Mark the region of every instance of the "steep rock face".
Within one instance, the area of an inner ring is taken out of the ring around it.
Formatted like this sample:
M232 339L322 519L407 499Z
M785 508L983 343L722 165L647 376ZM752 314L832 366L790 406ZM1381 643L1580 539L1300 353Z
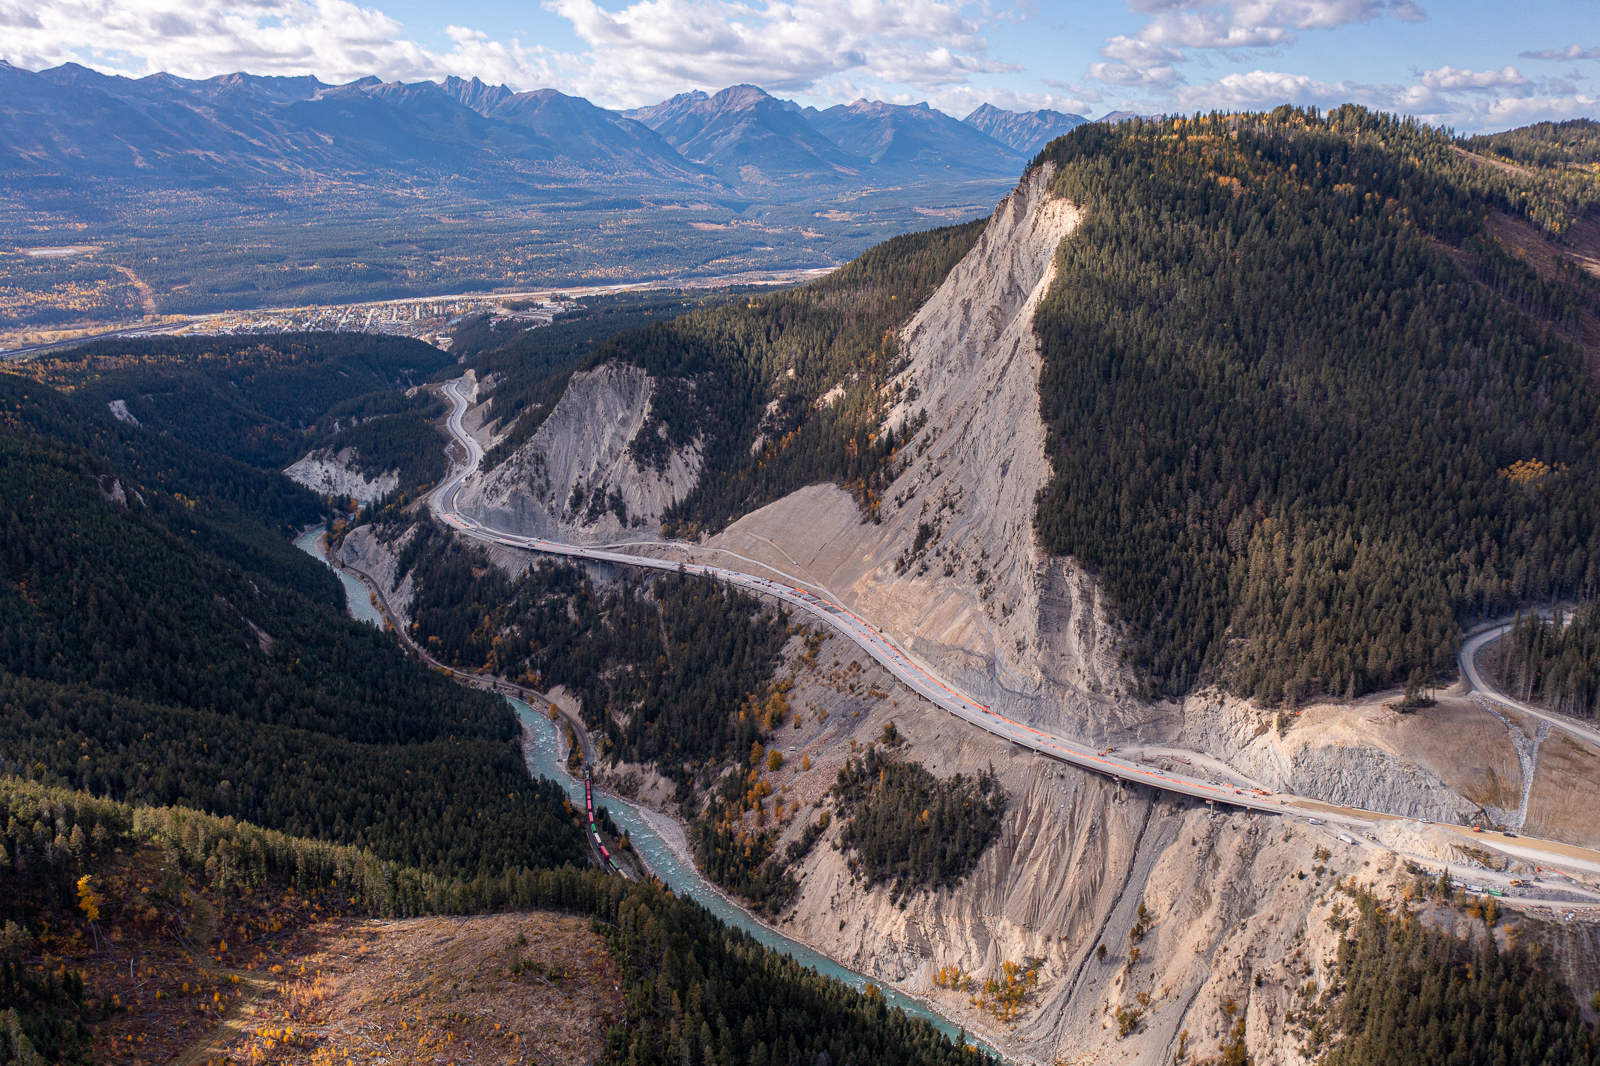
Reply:
M1002 713L1088 741L1130 747L1173 745L1213 756L1218 777L1424 818L1469 818L1485 800L1462 795L1463 783L1440 771L1453 760L1417 761L1413 748L1438 738L1394 735L1360 721L1277 736L1270 712L1213 691L1155 705L1131 697L1135 682L1120 660L1120 630L1097 582L1068 557L1048 557L1034 542L1035 497L1052 476L1037 392L1042 361L1032 323L1033 309L1054 281L1055 249L1076 227L1077 209L1047 195L1051 169L1032 171L997 209L982 238L907 326L901 339L909 360L889 422L905 430L927 420L899 452L902 471L886 493L876 524L865 521L850 495L832 485L810 486L745 517L709 542L728 553L715 561L750 570L749 559L823 587L893 636L945 678ZM1328 709L1330 716L1372 717L1359 709ZM1447 736L1457 725L1441 722L1434 733Z
M1054 278L1054 251L1079 219L1076 207L1046 195L1052 169L1032 171L999 207L978 243L906 327L901 342L910 362L898 381L903 399L890 414L890 423L905 429L926 412L926 423L899 452L905 466L880 509L881 524L865 523L850 496L835 486L811 486L739 520L710 543L822 585L985 703L1032 721L1103 733L1124 724L1116 694L1127 689L1099 588L1069 559L1047 557L1036 547L1032 531L1033 501L1050 476L1038 396L1040 359L1032 313Z
M335 561L367 576L382 592L388 604L403 626L412 621L409 611L414 593L414 575L409 572L404 575L399 574L398 557L415 532L409 530L393 542L386 544L379 540L374 525L367 524L350 531L340 543L334 553Z
M663 512L693 488L701 463L698 446L673 450L663 470L638 465L628 447L646 422L654 384L642 368L611 361L591 371L574 375L560 401L539 429L511 458L486 474L475 474L465 485L457 503L463 511L496 528L577 543L600 543L656 539Z
M399 470L389 471L371 479L353 465L358 455L353 447L340 450L322 449L309 453L283 471L286 476L313 491L323 495L346 495L362 501L373 501L381 498L398 487Z
M1336 904L1353 911L1352 900L1331 890L1335 881L1353 875L1383 898L1394 899L1407 877L1400 856L1384 847L1341 843L1337 827L1317 827L1246 813L1225 814L1063 766L970 729L868 668L859 675L840 675L827 664L855 653L836 641L823 644L819 669L799 668L789 702L810 712L802 730L778 730L788 760L775 781L806 815L788 824L778 850L797 838L851 749L877 737L891 718L906 741L896 757L921 762L941 778L993 769L1010 800L1002 831L969 876L953 889L916 893L897 905L889 885L865 886L849 866L850 853L835 850L844 819L838 818L796 870L801 887L780 927L870 977L931 1001L942 1013L993 1043L1012 1061L1036 1063L1118 1061L1170 1064L1186 1029L1186 1049L1201 1060L1236 1038L1234 1027L1244 1019L1243 1040L1257 1062L1296 1062L1300 1034L1285 1030L1284 1015L1307 979L1328 986L1338 937L1326 921ZM970 1003L986 978L1031 959L1040 961L1038 985L1010 1025ZM831 692L830 674L888 693L877 700ZM953 967L974 978L972 989L942 987L936 978ZM1118 1010L1138 1014L1126 1035L1119 1029ZM790 770L803 754L810 770ZM816 707L834 712L818 724Z

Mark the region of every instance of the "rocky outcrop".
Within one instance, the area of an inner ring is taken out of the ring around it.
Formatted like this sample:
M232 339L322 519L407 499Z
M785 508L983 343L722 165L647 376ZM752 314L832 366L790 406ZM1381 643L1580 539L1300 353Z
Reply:
M355 467L358 457L356 449L348 447L340 450L321 449L311 452L284 470L286 476L320 495L342 495L366 502L380 499L396 489L399 483L398 468L371 479Z
M400 622L408 626L411 621L409 610L414 594L414 578L412 572L400 576L397 557L411 537L415 535L414 529L409 529L393 542L386 544L378 538L374 524L364 524L346 534L333 553L335 561L365 575L376 584Z
M663 513L693 488L701 465L698 445L672 451L663 470L638 464L629 447L646 422L655 382L640 368L615 361L573 376L560 401L532 438L497 468L468 479L458 500L459 509L498 529L575 543L593 543L657 539Z

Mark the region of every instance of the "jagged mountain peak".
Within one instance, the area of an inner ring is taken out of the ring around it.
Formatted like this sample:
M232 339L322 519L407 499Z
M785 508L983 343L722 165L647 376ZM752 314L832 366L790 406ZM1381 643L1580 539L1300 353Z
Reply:
M1023 154L1031 154L1056 137L1089 121L1084 116L1047 109L1041 109L1029 112L1013 112L985 103L964 118L963 122L980 130L996 140Z
M797 180L836 182L855 175L860 162L816 130L792 103L778 100L756 85L740 84L709 94L699 91L681 94L659 104L623 113L649 126L688 160L712 168L728 181L760 185Z
M844 150L877 165L891 166L922 177L947 176L956 173L974 177L1012 176L1021 173L1024 159L1011 148L974 127L930 107L926 102L904 105L860 99L849 105L838 105L807 116L814 127Z

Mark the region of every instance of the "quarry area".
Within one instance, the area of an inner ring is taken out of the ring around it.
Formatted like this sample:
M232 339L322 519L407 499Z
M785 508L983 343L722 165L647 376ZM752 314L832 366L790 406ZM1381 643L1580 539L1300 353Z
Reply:
M465 483L458 506L486 527L578 545L629 545L627 551L803 581L889 635L938 675L1003 715L1165 770L1319 802L1282 815L1217 808L1063 765L971 727L919 697L849 641L818 627L792 638L779 669L791 713L772 735L781 852L830 808L829 791L848 760L893 738L894 759L920 763L939 778L993 772L1008 801L1000 836L960 885L897 897L889 884L867 885L840 848L836 818L793 869L800 886L775 925L847 966L924 1000L1019 1063L1165 1063L1243 1048L1257 1064L1314 1061L1317 998L1331 985L1337 947L1360 893L1452 929L1489 931L1489 922L1427 901L1425 882L1447 868L1477 878L1481 896L1517 880L1494 935L1541 942L1582 1004L1600 988L1600 855L1600 745L1458 683L1416 711L1396 711L1397 691L1279 711L1208 688L1178 700L1144 701L1120 656L1121 636L1095 580L1071 559L1045 555L1034 540L1031 509L1050 476L1037 388L1042 363L1032 315L1054 278L1056 248L1078 225L1078 209L1049 193L1053 171L1041 167L1000 204L979 242L904 329L897 431L925 412L876 522L865 522L853 496L833 485L810 485L689 546L660 541L661 515L694 487L702 465L697 446L675 449L664 466L640 468L627 448L645 421L655 383L641 369L613 363L574 376L558 406L508 462ZM405 1041L452 1040L450 1055L466 1054L459 985L487 963L445 920L342 933L338 950L359 962L326 963L324 1023L353 1049L398 1051L393 1022L424 1027ZM589 1022L491 1014L470 1030L475 1049L504 1048L501 1024L528 1048L582 1046ZM400 620L406 620L410 578L367 526L344 539L340 558L373 578ZM675 813L671 785L644 766L599 767L599 784L659 812ZM368 967L411 937L427 957L373 985ZM463 425L486 450L507 427L484 424L478 394ZM978 989L997 973L1013 983L1005 1009ZM587 515L570 502L597 493L620 505ZM527 566L527 554L495 548L490 557L508 571ZM482 939L504 945L519 935L508 917ZM338 456L322 456L316 475L338 484ZM571 964L589 955L569 929ZM485 976L470 994L489 997L498 985ZM1479 835L1438 822L1509 830ZM547 990L560 1005L571 983ZM603 992L598 970L580 980Z

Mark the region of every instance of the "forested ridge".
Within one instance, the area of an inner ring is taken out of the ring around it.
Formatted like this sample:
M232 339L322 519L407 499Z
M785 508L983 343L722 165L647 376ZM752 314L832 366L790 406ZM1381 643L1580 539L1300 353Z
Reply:
M261 472L73 404L40 384L0 376L0 757L7 769L140 803L185 805L340 842L360 842L382 857L453 875L582 860L584 849L575 817L553 784L528 782L510 708L493 697L463 689L408 659L390 637L345 617L343 591L329 571L292 547L285 534L322 513L318 498L276 474Z
M606 1063L615 1066L691 1061L716 1066L770 1066L791 1061L861 1066L884 1063L980 1066L993 1061L974 1050L956 1045L927 1022L888 1007L876 989L861 993L779 955L656 882L631 882L593 869L513 869L454 879L383 860L368 850L297 837L182 808L135 806L0 775L0 844L8 861L0 864L0 920L7 923L0 944L0 1015L14 1010L18 1028L0 1028L0 1053L24 1062L20 1038L48 1061L84 1062L95 1026L118 1008L73 967L87 952L90 897L102 927L124 938L196 935L199 896L226 921L195 948L223 955L229 940L279 932L286 922L326 919L347 916L397 917L542 908L589 916L622 971L628 1015L610 1034ZM138 866L140 853L149 851L149 866Z
M151 337L99 341L13 368L44 383L70 391L81 404L103 409L120 399L140 425L260 468L282 468L316 447L357 448L356 468L371 477L400 468L402 485L409 488L436 480L444 471L443 438L428 425L443 410L429 393L407 398L403 390L456 363L450 356L429 344L408 338L354 333L313 333L239 337Z
M1541 168L1562 167L1593 167L1600 164L1600 122L1586 117L1559 122L1543 122L1499 133L1476 136L1466 140L1466 147L1471 151Z
M1049 552L1074 555L1100 576L1132 633L1127 652L1151 693L1178 694L1207 679L1256 699L1293 702L1316 693L1347 695L1450 671L1462 622L1559 596L1590 595L1600 583L1600 499L1594 459L1600 440L1600 400L1574 333L1579 314L1600 312L1600 297L1579 271L1543 278L1484 229L1491 213L1521 214L1558 237L1600 189L1584 172L1521 176L1472 162L1441 131L1351 106L1323 114L1283 107L1270 115L1211 116L1079 127L1040 153L1059 167L1052 191L1084 207L1083 223L1059 249L1058 278L1034 320L1045 353L1040 395L1055 473L1037 508L1037 533Z

